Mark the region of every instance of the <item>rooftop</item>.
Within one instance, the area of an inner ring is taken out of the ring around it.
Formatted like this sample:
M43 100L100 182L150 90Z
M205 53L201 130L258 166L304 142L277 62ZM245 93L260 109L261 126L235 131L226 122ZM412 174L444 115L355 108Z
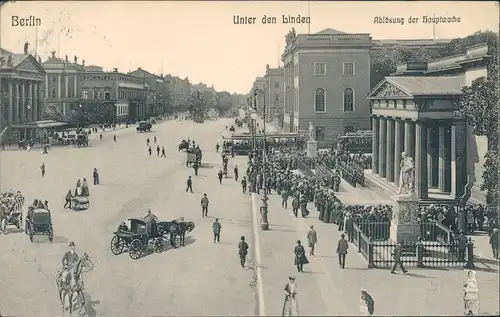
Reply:
M386 81L393 85L414 96L423 95L458 95L462 93L463 82L463 78L460 76L428 77L428 76L423 77L407 76L389 76L382 82Z

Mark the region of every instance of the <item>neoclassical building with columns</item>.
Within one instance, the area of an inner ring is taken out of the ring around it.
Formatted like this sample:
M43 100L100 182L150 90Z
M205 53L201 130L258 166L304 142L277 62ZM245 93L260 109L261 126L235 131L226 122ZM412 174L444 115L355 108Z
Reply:
M16 54L0 48L0 131L2 138L8 134L8 128L14 125L26 123L41 120L43 111L43 100L42 89L45 72L42 66L32 55L26 54Z
M490 57L486 43L468 48L466 53L429 62L411 62L399 66L397 72L385 78L374 87L368 97L372 111L371 117L373 134L372 147L373 165L372 170L365 173L367 185L382 188L392 194L396 193L400 183L400 173L401 153L406 152L414 161L414 188L417 199L431 203L442 202L453 202L469 199L475 180L474 166L478 161L477 145L470 126L456 113L455 102L461 95L462 87L471 84L474 79L487 75L486 62Z

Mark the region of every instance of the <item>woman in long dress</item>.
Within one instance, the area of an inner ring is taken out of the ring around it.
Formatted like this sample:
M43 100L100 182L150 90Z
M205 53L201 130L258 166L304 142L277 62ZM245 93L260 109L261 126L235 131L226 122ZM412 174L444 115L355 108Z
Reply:
M467 274L467 279L464 284L464 315L479 315L479 288L478 283L476 279L476 273L470 269Z
M285 295L282 313L282 316L297 316L299 315L298 311L298 307L296 298L297 290L297 286L295 283L295 278L293 277L289 277L289 283L286 284L284 289L285 291Z
M83 181L81 189L81 196L88 197L89 195L89 189L88 184L86 178L84 178Z

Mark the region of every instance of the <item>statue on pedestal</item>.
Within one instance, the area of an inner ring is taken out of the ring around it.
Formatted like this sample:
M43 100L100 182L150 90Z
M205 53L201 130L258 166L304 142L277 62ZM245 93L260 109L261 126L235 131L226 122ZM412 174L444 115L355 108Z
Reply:
M68 62L68 55L65 55L65 61Z
M30 44L27 40L24 45L24 55L28 55L29 53L28 54L28 49Z
M78 60L77 56L74 56L74 63L77 64L77 60Z
M398 194L414 195L414 170L415 168L413 159L405 152L402 152L401 155L400 171L399 180L400 185L399 187Z
M308 128L309 136L309 141L315 141L316 135L315 127L313 125L311 121L309 124L309 130Z

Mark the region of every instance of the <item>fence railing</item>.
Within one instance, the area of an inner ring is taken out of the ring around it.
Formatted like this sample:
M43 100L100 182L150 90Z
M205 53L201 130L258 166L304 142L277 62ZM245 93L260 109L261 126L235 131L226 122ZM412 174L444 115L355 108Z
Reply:
M401 252L401 259L403 266L426 267L464 267L470 269L474 268L474 263L473 244L470 237L464 248L460 246L452 240L448 243L441 241L407 241L402 243ZM383 267L391 267L395 264L394 255L394 251L396 247L396 242L389 240L378 241L373 239L364 232L367 227L362 227L358 224L354 224L354 230L351 241L357 246L359 252L364 256L368 263L368 268Z

